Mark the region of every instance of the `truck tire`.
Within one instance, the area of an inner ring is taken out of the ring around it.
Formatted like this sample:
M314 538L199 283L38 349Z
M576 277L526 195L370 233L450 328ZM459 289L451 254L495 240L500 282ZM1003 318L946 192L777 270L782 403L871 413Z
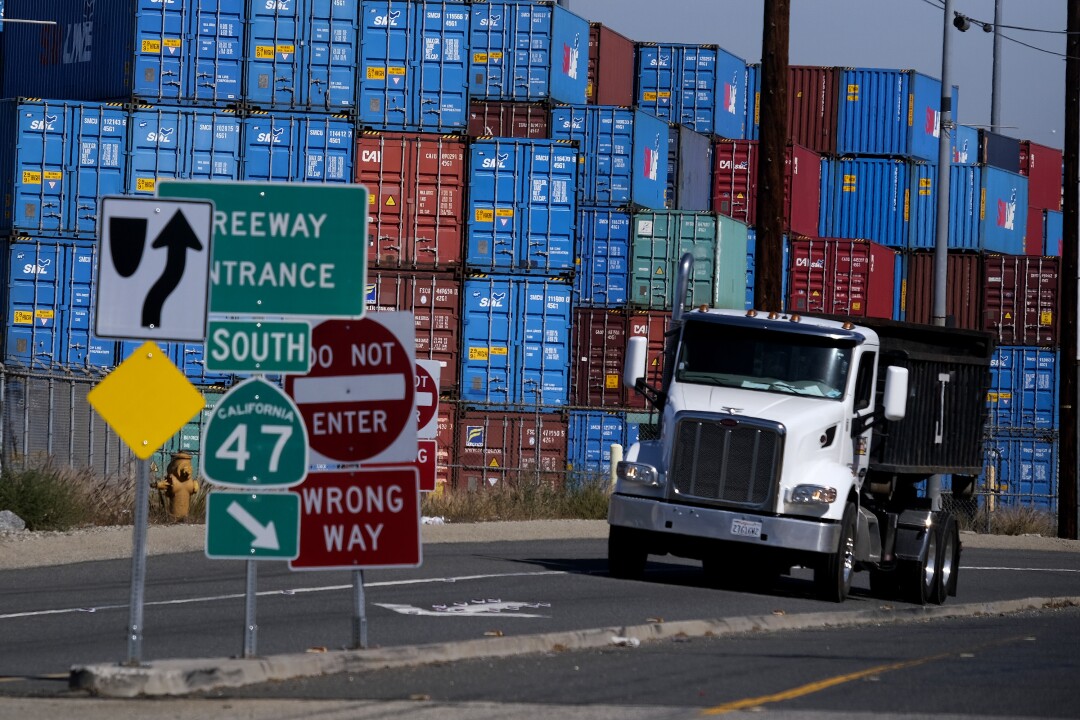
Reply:
M940 583L940 568L941 556L939 550L940 531L936 528L932 528L928 534L927 546L925 554L922 560L914 561L901 561L898 568L901 573L901 588L905 599L909 602L919 605L924 605L935 598L937 587Z
M621 579L639 579L643 576L648 554L640 532L631 528L612 525L609 530L608 551L609 574L613 577Z
M846 506L841 522L841 531L837 551L825 556L814 569L814 581L817 595L820 599L831 602L843 602L849 594L855 567L856 519L856 509L854 504L849 502Z
M900 595L900 573L896 570L887 570L871 569L869 573L869 580L871 594L875 597L884 600L894 600Z
M955 596L958 580L960 561L960 544L958 526L954 517L949 516L945 522L940 524L940 531L939 546L940 558L937 584L932 601L936 604L943 604L949 595Z

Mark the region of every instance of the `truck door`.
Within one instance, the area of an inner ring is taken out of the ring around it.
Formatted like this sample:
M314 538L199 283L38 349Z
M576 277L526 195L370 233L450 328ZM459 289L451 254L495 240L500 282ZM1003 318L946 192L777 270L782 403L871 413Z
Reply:
M872 431L871 425L873 417L875 392L874 388L876 352L865 352L860 357L856 378L853 408L852 429L853 457L852 470L860 478L865 476L869 463L870 442Z

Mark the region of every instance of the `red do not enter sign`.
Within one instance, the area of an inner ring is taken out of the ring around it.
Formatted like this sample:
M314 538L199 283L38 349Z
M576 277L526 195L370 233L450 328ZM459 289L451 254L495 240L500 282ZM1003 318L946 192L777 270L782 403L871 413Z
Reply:
M313 364L306 376L287 376L285 391L292 397L306 423L311 451L311 463L376 461L380 462L413 461L416 455L415 376L413 321L411 313L375 313L358 320L329 320L314 326L311 337Z

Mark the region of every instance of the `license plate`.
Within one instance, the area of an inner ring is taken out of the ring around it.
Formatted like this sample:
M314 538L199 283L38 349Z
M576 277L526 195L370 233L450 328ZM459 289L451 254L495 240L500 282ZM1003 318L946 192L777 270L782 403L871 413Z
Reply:
M750 521L739 519L733 519L731 527L731 534L738 536L745 537L760 538L762 523L757 521Z

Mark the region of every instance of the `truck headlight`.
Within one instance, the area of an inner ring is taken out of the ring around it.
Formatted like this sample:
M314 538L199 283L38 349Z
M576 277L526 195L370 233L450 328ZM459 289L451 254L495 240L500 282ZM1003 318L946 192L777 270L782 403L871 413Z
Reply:
M817 504L828 505L835 501L837 496L836 488L813 485L798 485L791 490L789 502L795 504Z
M657 470L653 467L645 464L622 461L617 464L616 471L618 479L651 487L659 487L658 476Z

